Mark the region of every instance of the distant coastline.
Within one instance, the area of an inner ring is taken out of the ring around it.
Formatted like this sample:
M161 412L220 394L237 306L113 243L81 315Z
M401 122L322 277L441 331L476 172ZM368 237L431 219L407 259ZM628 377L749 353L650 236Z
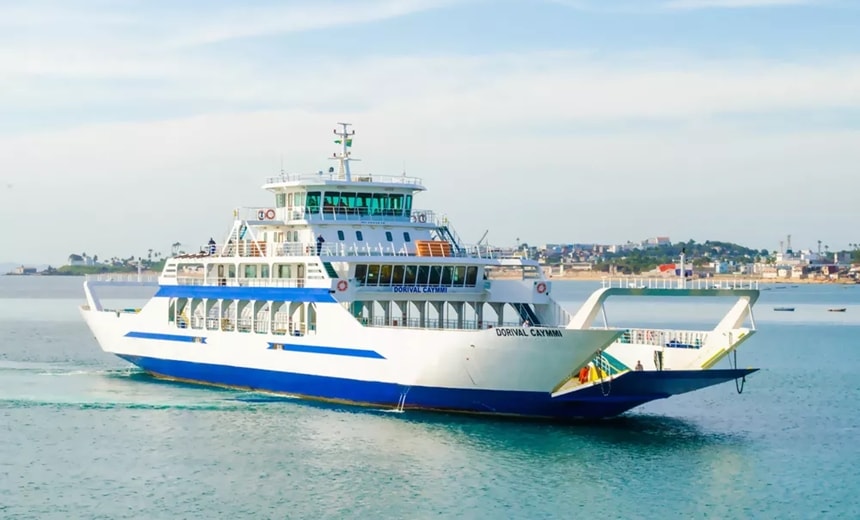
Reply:
M733 281L753 281L762 284L789 285L828 284L845 285L853 285L857 284L853 278L846 278L832 279L824 277L810 277L801 279L779 278L764 278L759 275L719 274L705 278L693 277L692 279L712 280L716 282ZM599 281L610 278L617 279L629 279L664 278L668 280L674 279L677 277L664 277L650 273L632 274L611 274L600 271L584 271L566 270L560 274L557 267L544 267L544 275L551 280L560 280ZM521 270L498 270L491 276L495 278L517 278L521 276Z

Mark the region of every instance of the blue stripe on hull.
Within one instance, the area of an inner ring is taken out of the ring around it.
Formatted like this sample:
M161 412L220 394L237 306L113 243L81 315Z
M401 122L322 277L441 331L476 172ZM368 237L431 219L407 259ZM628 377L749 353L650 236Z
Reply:
M269 350L279 350L304 353L322 354L353 357L379 359L387 359L376 351L368 350L332 347L284 343L269 342Z
M206 338L201 336L192 336L172 334L154 333L135 331L131 331L124 335L127 337L132 338L170 341L197 343L206 343Z
M291 288L269 287L206 286L184 285L161 285L155 295L157 297L214 298L244 300L253 300L264 301L269 300L278 301L330 303L336 301L328 288Z
M396 407L406 387L392 383L373 382L313 375L198 363L125 355L119 356L155 375L184 381L288 394L315 399L375 406ZM568 419L613 417L652 399L648 397L636 396L589 402L553 399L549 393L427 387L408 387L404 408L409 409L423 409L486 414L511 415L562 420Z

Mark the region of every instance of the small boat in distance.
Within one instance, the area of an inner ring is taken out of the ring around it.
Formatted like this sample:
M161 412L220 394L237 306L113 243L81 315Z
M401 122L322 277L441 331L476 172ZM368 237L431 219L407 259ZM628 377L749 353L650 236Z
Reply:
M830 308L829 310L828 308L828 312L846 312L846 308Z
M796 309L793 307L776 307L775 306L774 311L779 311L792 312Z

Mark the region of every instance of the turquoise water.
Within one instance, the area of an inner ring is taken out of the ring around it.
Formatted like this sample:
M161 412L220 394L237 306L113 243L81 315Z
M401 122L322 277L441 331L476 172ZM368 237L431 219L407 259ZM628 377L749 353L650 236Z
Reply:
M342 407L156 381L101 351L76 312L82 299L80 279L0 277L0 518L68 519L73 518L569 518L584 515L609 518L860 518L860 497L855 484L860 455L860 287L808 286L763 292L755 311L759 332L740 350L740 365L761 367L739 396L732 383L648 404L616 419L580 425L530 423L415 412L400 413ZM628 299L608 306L609 319L624 324L655 322L688 326L711 324L729 305L668 299L646 307ZM597 284L555 281L552 293L574 309ZM795 313L773 312L773 306L795 305ZM828 313L829 307L847 307L847 313Z

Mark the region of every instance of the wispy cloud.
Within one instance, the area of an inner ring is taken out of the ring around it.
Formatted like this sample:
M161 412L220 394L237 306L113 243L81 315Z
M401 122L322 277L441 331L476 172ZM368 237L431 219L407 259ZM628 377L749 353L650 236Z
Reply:
M860 108L860 55L801 62L773 60L705 59L696 56L612 55L559 51L468 56L454 55L400 57L328 58L300 64L286 62L275 71L262 62L223 63L208 57L177 57L104 55L83 57L76 61L62 54L40 61L28 55L3 54L0 69L12 81L0 86L0 108L43 107L130 106L157 110L161 104L184 104L205 111L238 110L247 107L278 110L357 107L368 110L391 110L432 119L443 112L515 124L566 119L583 121L668 120L731 114L757 114L779 111ZM47 82L45 76L58 78Z
M166 44L179 46L208 44L249 37L304 31L373 22L400 17L450 4L453 0L369 0L354 2L338 2L330 0L316 2L258 7L242 6L218 12L201 20L183 20L179 25L172 28L175 34L167 40Z
M823 4L822 0L671 0L663 4L663 7L671 9L699 9L722 8L746 8L765 7L788 6Z
M568 7L575 10L602 13L633 14L650 14L665 10L733 9L750 8L779 7L810 5L835 4L834 0L545 0L549 3Z

